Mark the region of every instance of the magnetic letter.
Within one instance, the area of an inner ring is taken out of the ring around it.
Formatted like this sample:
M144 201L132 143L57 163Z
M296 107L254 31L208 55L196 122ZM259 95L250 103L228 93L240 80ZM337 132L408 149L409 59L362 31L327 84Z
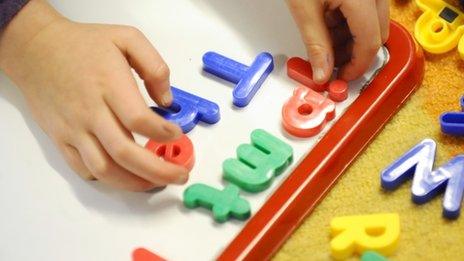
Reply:
M399 214L378 214L358 216L353 216L339 217L332 219L330 226L333 238L330 243L332 254L333 257L337 259L345 259L356 253L360 254L368 250L372 250L380 253L386 255L393 253L397 246L400 232Z
M195 160L193 145L190 139L184 134L178 139L170 142L163 143L157 142L151 139L146 143L145 147L157 156L175 164L180 165L184 167L189 170L193 168Z
M237 152L238 159L227 159L223 164L224 178L243 189L249 192L259 192L265 190L271 185L273 178L283 172L292 161L293 157L293 150L290 146L263 130L258 129L251 132L251 140L252 144L243 144L238 147Z
M166 261L163 258L155 254L144 248L138 248L134 250L132 254L132 261Z
M238 107L244 107L248 105L269 74L272 72L274 66L273 62L273 58L271 54L264 52L259 54L251 65L247 66L224 56L214 52L206 52L203 57L204 70L216 76L228 81L236 84L236 85L233 91L233 104Z
M436 148L436 142L430 139L425 139L403 155L384 170L381 172L381 184L384 189L391 190L395 189L407 180L413 177L412 192L412 198L415 203L422 204L427 202L444 190L446 190L443 201L443 216L450 219L456 218L460 215L461 202L463 197L464 185L464 155L458 155L442 166L435 170L433 170Z
M464 136L464 95L461 99L461 112L447 112L441 115L440 119L440 123L441 127L443 133L451 135L460 136Z
M217 123L220 119L219 106L215 103L181 90L172 86L171 88L173 95L173 103L169 108L153 107L151 109L167 120L177 124L181 127L184 133L187 133L193 129L199 121L211 124Z
M335 105L333 101L310 89L300 85L294 92L293 95L284 105L282 111L282 115L283 119L282 123L284 128L288 133L298 137L309 137L314 136L321 132L327 122L335 118Z
M190 186L184 191L184 205L189 208L195 208L199 206L212 210L214 218L217 222L225 222L231 217L241 220L245 220L249 217L251 212L249 203L244 199L239 197L239 188L233 185L229 185L222 190L222 191L204 184L197 183Z

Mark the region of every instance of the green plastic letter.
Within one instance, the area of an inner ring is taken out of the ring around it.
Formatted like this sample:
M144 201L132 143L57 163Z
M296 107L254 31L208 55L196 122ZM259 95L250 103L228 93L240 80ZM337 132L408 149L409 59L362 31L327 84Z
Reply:
M287 144L263 130L258 129L251 132L251 140L252 144L243 144L238 147L237 152L238 159L227 159L223 164L224 178L232 183L249 192L259 192L265 190L271 185L273 178L283 172L292 161L293 157L293 149Z
M244 199L239 197L239 188L233 185L229 185L222 190L222 191L201 183L190 185L184 192L184 205L189 208L195 208L199 206L212 210L214 218L217 222L225 222L231 217L241 220L245 220L249 217L251 212L249 202Z

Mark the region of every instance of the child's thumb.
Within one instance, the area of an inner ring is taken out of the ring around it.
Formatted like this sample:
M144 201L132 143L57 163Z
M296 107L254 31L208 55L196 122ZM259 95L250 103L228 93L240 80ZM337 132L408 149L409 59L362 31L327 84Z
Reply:
M310 43L306 45L308 57L311 64L313 75L313 81L318 84L323 84L328 81L331 75L333 68L331 56L330 52L327 46L320 43Z
M322 84L328 81L332 73L334 64L332 43L331 40L330 33L326 25L324 17L324 6L322 4L313 5L309 6L296 0L297 1L290 1L290 8L297 24L299 28L307 50L308 57L312 67L313 73L313 80L318 84ZM302 8L303 5L306 8Z

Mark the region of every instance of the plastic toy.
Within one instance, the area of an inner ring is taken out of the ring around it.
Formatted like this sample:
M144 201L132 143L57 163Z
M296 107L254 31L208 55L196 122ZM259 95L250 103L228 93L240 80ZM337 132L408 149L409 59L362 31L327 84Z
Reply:
M413 176L412 191L412 199L415 203L420 204L426 203L442 191L446 189L443 202L443 216L450 219L456 218L459 216L464 189L464 155L458 155L442 166L437 169L432 171L436 150L436 142L430 139L425 139L403 155L384 170L381 172L381 184L384 189L389 190L394 190L408 179Z
M381 255L376 252L372 251L367 251L363 253L361 257L361 261L388 261L388 259Z
M348 95L348 83L342 80L335 80L331 82L330 83L328 89L330 99L336 102L341 102L347 99Z
M134 250L132 254L132 261L166 261L163 258L155 254L144 248L138 248Z
M273 69L273 58L271 54L264 52L259 54L254 61L251 66L247 66L214 52L208 52L204 54L203 59L204 70L218 77L236 84L233 91L233 104L238 107L244 107L248 105L251 100Z
M356 253L360 254L368 250L372 250L386 255L390 255L396 250L400 233L400 228L399 215L395 213L388 213L386 214L378 214L358 216L353 216L339 217L332 219L330 225L333 238L330 243L332 256L337 259L345 259Z
M193 129L199 121L211 124L217 123L220 119L220 111L219 106L215 103L205 99L181 90L175 87L172 87L173 101L172 105L168 108L155 107L151 107L153 111L154 111L166 119L179 125L182 129L184 133L187 133Z
M328 83L321 85L315 84L313 80L312 69L311 64L307 61L299 57L291 57L287 62L287 74L289 77L306 86L309 87L315 91L320 92L326 91L328 87Z
M464 95L461 99L461 112L447 112L441 115L440 118L440 122L441 128L443 133L451 135L460 136L464 136Z
M282 111L282 123L285 130L292 135L299 137L310 137L316 135L321 132L327 122L335 118L335 106L334 102L309 88L301 86L294 90L293 96L284 104Z
M321 92L328 91L329 95L329 98L336 102L341 102L347 99L348 95L348 85L345 81L339 80L334 80L325 84L321 85L316 84L312 79L312 68L309 62L298 57L291 57L287 62L287 75L291 78L317 92Z
M184 191L184 205L189 208L195 208L199 206L212 210L214 218L216 221L221 223L226 221L231 217L241 220L244 220L250 217L251 213L249 202L244 199L239 197L239 188L233 185L228 185L222 191L204 184L197 183L190 186Z
M464 32L464 17L463 13L451 5L441 0L416 0L416 3L423 12L416 22L415 27L415 38L427 52L438 54L447 52L459 45L458 50L462 57L464 54L464 49L463 40L460 40Z
M227 159L223 164L224 178L232 183L249 192L259 192L265 190L271 185L273 178L283 172L292 161L293 157L293 150L290 146L263 130L257 129L251 133L251 144L243 144L238 147L237 152L238 159Z
M165 160L184 167L189 170L193 168L195 160L193 145L190 139L184 134L180 138L174 141L165 143L161 143L150 139L146 144L145 147L156 155L156 156L161 157Z

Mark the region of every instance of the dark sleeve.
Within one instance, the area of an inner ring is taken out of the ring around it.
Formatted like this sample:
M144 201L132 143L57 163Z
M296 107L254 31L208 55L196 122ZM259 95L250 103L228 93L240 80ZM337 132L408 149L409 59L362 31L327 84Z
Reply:
M0 0L0 30L2 30L8 23L20 10L29 0Z

